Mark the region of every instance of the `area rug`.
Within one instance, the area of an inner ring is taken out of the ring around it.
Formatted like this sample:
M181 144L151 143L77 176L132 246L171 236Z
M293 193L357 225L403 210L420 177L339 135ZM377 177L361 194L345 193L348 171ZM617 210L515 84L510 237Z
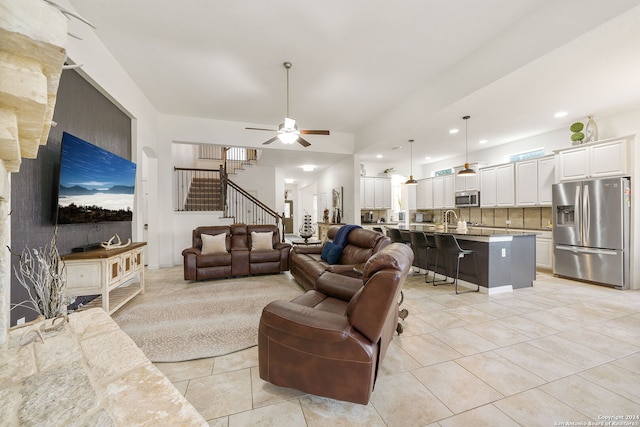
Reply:
M176 291L166 295L156 297L122 309L112 316L123 331L128 334L152 362L176 362L225 355L257 345L259 320L263 309L269 302L280 299L289 300L301 294L303 290L284 283L270 282L259 280L252 281L237 281L211 282L196 284L194 289Z

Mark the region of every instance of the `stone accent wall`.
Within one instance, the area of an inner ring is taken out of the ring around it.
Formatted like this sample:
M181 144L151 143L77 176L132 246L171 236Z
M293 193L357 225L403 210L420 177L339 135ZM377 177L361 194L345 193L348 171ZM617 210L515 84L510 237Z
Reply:
M46 144L51 126L59 80L66 55L67 31L67 18L57 9L41 0L0 0L0 90L0 201L4 204L0 208L0 243L3 251L0 255L0 348L6 341L6 329L9 325L10 277L9 256L3 248L10 243L9 232L6 219L10 192L8 188L8 172L18 171L23 158L36 158L39 145Z
M207 422L161 372L155 367L135 344L101 308L89 309L69 315L69 323L61 332L55 332L42 343L33 332L28 331L32 326L9 330L8 348L0 351L0 412L3 425L88 425L120 426L143 425L184 426L208 426Z

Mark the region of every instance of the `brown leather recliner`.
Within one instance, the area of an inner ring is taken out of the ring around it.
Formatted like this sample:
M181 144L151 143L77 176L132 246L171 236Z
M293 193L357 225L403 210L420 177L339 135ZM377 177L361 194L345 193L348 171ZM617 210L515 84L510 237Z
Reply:
M391 243L389 238L375 231L362 228L352 230L348 235L346 243L337 263L331 265L321 258L321 253L324 246L293 246L290 257L290 271L298 283L306 290L314 289L318 278L327 271L355 277L354 266L366 262L372 255ZM327 233L327 241L332 241L341 226L332 226Z
M259 373L261 378L276 385L293 388L316 395L367 405L373 390L378 371L397 326L398 318L398 301L401 289L411 267L414 255L407 245L394 243L384 248L372 256L364 266L363 278L359 279L328 272L319 277L315 290L311 290L291 301L275 301L264 307L259 326Z
M183 250L184 280L199 280L267 273L277 273L289 270L289 258L290 244L280 242L280 234L276 225L256 225L234 224L230 226L204 226L194 229L192 235L192 247ZM202 234L215 235L226 233L225 243L226 247L224 252L202 254ZM271 248L257 250L253 250L251 232L272 232L271 243Z

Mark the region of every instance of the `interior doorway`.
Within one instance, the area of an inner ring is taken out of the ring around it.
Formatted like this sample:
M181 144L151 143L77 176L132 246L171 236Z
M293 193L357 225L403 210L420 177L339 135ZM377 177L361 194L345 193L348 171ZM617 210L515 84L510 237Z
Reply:
M293 200L285 200L284 211L284 215L283 224L285 233L292 234L293 232Z

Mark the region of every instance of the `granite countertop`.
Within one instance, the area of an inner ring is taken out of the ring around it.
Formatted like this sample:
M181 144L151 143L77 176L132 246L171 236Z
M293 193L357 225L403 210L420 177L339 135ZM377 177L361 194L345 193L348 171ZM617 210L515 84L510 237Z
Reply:
M457 236L513 236L536 235L540 232L531 231L499 228L490 228L468 227L466 231L458 231L456 227L447 227L439 229L433 225L410 225L408 230L413 230L429 232L433 232L453 234Z

